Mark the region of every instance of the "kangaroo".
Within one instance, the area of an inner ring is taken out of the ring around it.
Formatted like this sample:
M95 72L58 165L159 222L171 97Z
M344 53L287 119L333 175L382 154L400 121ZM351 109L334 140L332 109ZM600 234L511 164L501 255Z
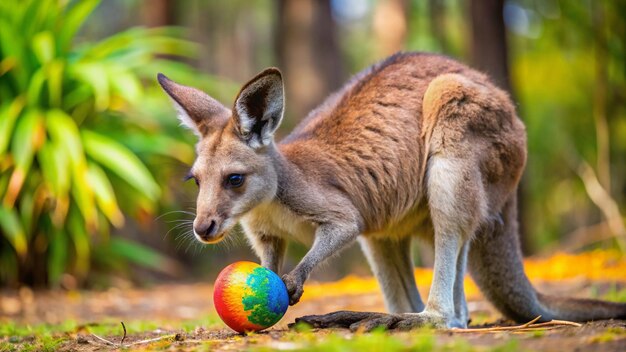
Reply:
M359 242L382 289L388 313L342 311L296 319L318 327L345 327L369 330L379 326L391 329L406 329L427 325L439 328L467 328L468 312L462 284L466 268L485 295L502 314L520 323L542 315L540 320L563 319L581 321L626 317L626 305L596 300L551 297L535 291L524 272L518 237L516 190L526 162L526 133L508 94L494 85L487 76L447 57L424 53L398 53L362 71L307 116L289 135L277 143L273 139L284 112L284 89L280 70L268 67L242 87L231 110L199 90L175 83L160 73L157 80L172 99L182 123L198 135L197 157L187 177L198 183L197 213L192 227L196 238L203 243L218 243L238 221L264 266L279 273L288 239L296 239L312 247L292 271L282 276L292 305L298 302L303 292L303 284L313 269L354 241ZM426 239L434 246L434 277L426 305L422 300L414 279L410 242L416 234Z

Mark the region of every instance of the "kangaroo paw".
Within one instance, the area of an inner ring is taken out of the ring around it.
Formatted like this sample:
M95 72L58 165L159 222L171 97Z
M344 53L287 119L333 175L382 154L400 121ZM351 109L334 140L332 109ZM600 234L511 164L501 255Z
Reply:
M438 329L457 328L466 328L466 324L453 317L449 318L434 312L425 311L420 313L410 313L402 314L402 318L393 326L393 329L400 330L409 330L422 327L430 327Z
M292 273L283 275L282 279L287 289L289 297L289 305L294 305L298 303L303 293L303 280L300 279Z

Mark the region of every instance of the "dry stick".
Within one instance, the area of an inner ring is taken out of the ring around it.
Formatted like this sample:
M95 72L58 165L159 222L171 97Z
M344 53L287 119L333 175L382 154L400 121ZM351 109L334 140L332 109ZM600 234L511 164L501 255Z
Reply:
M583 325L574 322L559 320L552 320L548 322L534 324L542 317L540 315L534 319L524 324L516 326L501 327L485 328L461 329L454 328L447 331L458 333L473 333L477 332L480 333L489 332L512 331L534 331L543 330L548 327L569 326L574 326L579 327Z
M103 338L99 336L94 333L91 333L91 335L104 342L105 344L114 346L118 346L119 345L113 342Z
M123 344L127 336L127 331L124 323L122 321L121 323L123 330L123 336L119 344L113 342L97 335L95 333L91 333L91 335L108 345L117 347L122 348L130 346L142 344L154 342L168 338L172 338L176 336L176 334L165 335L160 337L133 342L128 344Z
M480 332L497 331L501 331L517 329L525 328L539 320L541 317L541 315L534 319L522 325L510 327L501 327L485 328L463 329L450 329L451 331L458 332Z
M175 338L176 334L171 334L169 335L165 335L160 337L144 340L133 342L125 345L122 347L125 347L142 344L150 343L169 338Z
M549 326L566 325L578 327L582 327L582 324L570 321L560 320L550 320L552 321L542 323L532 324L533 327Z
M109 345L122 348L131 346L135 345L144 344L166 339L169 338L173 338L177 335L174 334L166 335L155 338L143 340L138 341L126 344L119 343L115 343L111 341L97 335L93 333L90 334L106 344Z
M127 331L124 323L122 321L121 323L123 330L123 336L120 342L120 345L123 345L127 335Z

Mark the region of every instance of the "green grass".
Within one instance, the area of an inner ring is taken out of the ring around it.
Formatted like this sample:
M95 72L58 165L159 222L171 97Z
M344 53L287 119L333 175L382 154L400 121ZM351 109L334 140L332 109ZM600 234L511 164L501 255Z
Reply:
M123 329L119 321L107 320L101 322L82 325L72 320L68 320L58 324L39 324L33 325L10 322L0 324L0 352L11 351L55 351L62 343L74 339L77 333L87 334L93 333L103 337L109 337L115 342L119 342L123 335ZM191 333L200 326L206 329L219 328L223 326L217 316L210 315L200 319L181 321L137 320L124 321L129 336L161 329L167 331L181 331L187 333Z
M60 344L68 338L67 334L75 328L76 324L71 320L59 325L50 325L46 324L31 326L33 325L18 325L12 322L0 325L0 351L55 351Z
M209 351L221 347L240 349L262 352L285 348L300 351L328 351L332 352L351 351L458 351L462 352L479 351L519 351L518 341L514 338L490 347L473 346L463 335L444 339L445 335L438 335L434 330L424 329L400 333L391 333L380 330L369 333L350 334L346 331L324 332L314 332L303 325L297 328L283 333L277 337L275 333L254 333L243 336L236 335L222 340L207 340L199 342L189 342L190 336L186 342L176 342L173 337L150 344L135 346L127 350L144 350ZM59 324L22 325L11 322L0 325L0 351L54 351L75 339L78 333L86 335L93 333L119 343L123 334L121 324L117 321L109 320L95 324L82 325L69 320ZM158 335L169 335L183 331L191 336L195 329L200 326L208 330L224 328L216 316L208 316L201 319L182 321L136 320L124 322L129 337L140 335L147 339L146 334L159 329L164 330ZM94 344L87 347L93 348Z
M622 328L617 328L613 327L608 329L602 333L593 337L591 340L592 342L601 343L610 342L615 340L624 338L626 335L626 329Z
M273 351L282 343L294 343L283 347L300 351L328 351L332 352L353 351L417 351L453 351L457 352L484 351L519 351L518 340L512 339L493 347L475 347L467 340L461 337L456 338L449 342L438 343L438 337L433 330L423 329L405 333L389 333L381 330L362 334L346 335L339 333L331 333L323 336L310 332L290 332L284 335L279 342L268 346L250 346L248 350L257 352Z
M621 302L626 303L626 288L619 289L618 290L617 285L612 285L609 290L602 298L603 299L616 302Z

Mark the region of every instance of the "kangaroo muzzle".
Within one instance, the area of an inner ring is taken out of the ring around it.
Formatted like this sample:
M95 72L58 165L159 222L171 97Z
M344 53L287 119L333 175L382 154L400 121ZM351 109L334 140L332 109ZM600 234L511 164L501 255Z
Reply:
M194 234L199 241L206 243L215 243L220 241L223 236L219 233L220 225L219 220L214 218L204 219L206 220L199 220L197 217L193 226Z

